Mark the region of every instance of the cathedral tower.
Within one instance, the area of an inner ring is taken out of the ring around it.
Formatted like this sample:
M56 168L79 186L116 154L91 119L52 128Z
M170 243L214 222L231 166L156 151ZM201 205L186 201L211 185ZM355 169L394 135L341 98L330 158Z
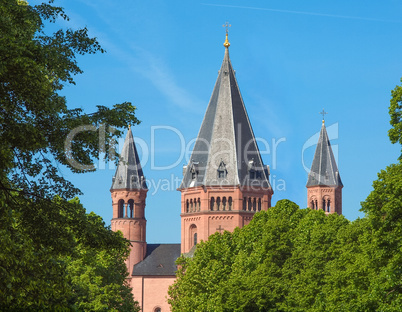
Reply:
M146 196L148 191L131 130L129 127L124 143L119 163L112 183L111 192L113 207L113 218L110 223L113 231L121 231L126 239L128 239L131 243L130 255L126 261L128 271L131 275L134 265L143 260L146 253L146 221L144 213Z
M207 240L210 235L225 230L232 231L237 227L242 227L250 222L255 212L268 209L271 204L271 198L273 193L269 180L269 166L264 166L243 100L241 96L229 56L229 43L226 35L224 59L208 106L188 165L183 167L183 179L180 187L181 195L181 253L187 253L198 241Z
M324 120L323 120L319 138L316 149L310 172L308 176L307 189L307 193L308 207L316 210L323 209L327 214L332 213L342 214L342 190L343 186L327 133Z

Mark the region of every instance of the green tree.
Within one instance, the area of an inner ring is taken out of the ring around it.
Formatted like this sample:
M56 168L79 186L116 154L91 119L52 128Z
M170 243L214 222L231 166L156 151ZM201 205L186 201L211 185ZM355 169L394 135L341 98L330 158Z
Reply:
M61 19L68 21L68 15L51 1L32 6L23 0L2 0L0 4L0 140L0 257L0 300L3 310L30 310L110 309L137 310L124 279L122 261L127 255L127 241L99 223L98 217L87 215L84 208L77 202L67 202L81 192L59 172L59 167L66 167L77 174L95 170L94 161L103 152L106 159L114 156L113 141L122 134L122 128L129 124L137 124L134 106L128 102L114 105L112 109L99 105L97 111L89 113L81 109L68 109L66 98L59 94L66 84L74 84L73 76L82 72L77 63L75 56L100 52L104 52L95 38L89 37L87 29L60 29L51 34L47 34L47 25ZM92 279L79 281L79 276L88 275L93 274ZM80 263L85 264L81 272L78 267ZM107 275L108 270L115 277Z
M92 234L84 239L80 238L75 238L76 244L72 254L66 255L60 258L66 263L66 271L70 278L70 282L72 290L72 296L70 300L78 310L85 311L139 311L138 303L134 301L131 289L126 283L126 278L128 274L124 259L128 257L129 250L128 248L129 244L122 236L120 232L116 233L105 227L102 218L93 213L84 215L87 219L88 233ZM78 201L76 205L80 205Z
M389 166L378 174L378 179L373 182L373 190L364 202L362 202L362 210L366 213L370 226L370 239L368 249L370 253L370 263L375 273L371 280L372 297L379 303L379 310L386 311L399 311L402 305L402 163L397 163Z
M36 246L35 237L22 222L24 211L18 212L14 209L8 209L12 214L13 223L9 223L10 228L1 229L0 247L2 251L0 257L2 278L0 282L0 307L2 311L27 310L65 310L96 311L139 311L138 303L134 301L130 287L126 284L127 270L124 261L129 251L128 247L129 243L118 233L111 231L104 223L101 218L93 213L87 214L77 198L67 203L75 214L69 213L65 220L69 219L73 222L79 222L83 228L78 232L68 223L63 226L62 230L68 239L59 242L64 246L57 249ZM56 198L57 205L63 204L62 199ZM54 213L65 214L64 209Z
M344 247L339 241L338 233L344 233L351 225L343 216L334 215L326 216L324 211L302 210L295 204L287 200L277 202L276 206L265 212L257 213L250 224L241 229L236 229L233 233L213 234L207 242L199 244L193 258L181 258L179 262L180 268L176 282L171 287L169 292L172 311L327 311L327 298L332 292L323 291L328 283L329 269L334 267L333 263ZM340 303L336 302L332 306L340 307Z
M365 248L366 254L372 273L370 277L370 295L377 304L377 309L383 311L399 311L402 306L402 153L398 163L389 165L385 170L381 170L378 174L378 179L373 182L373 190L362 204L362 211L365 212L368 225L368 229L366 233L366 243ZM402 144L402 86L398 85L391 92L391 97L389 109L391 128L388 133L391 142Z
M397 143L402 144L402 85L397 85L391 92L391 97L389 109L390 119L390 123L392 127L388 133L389 137L392 143ZM402 160L402 153L399 159ZM402 83L402 78L401 81Z

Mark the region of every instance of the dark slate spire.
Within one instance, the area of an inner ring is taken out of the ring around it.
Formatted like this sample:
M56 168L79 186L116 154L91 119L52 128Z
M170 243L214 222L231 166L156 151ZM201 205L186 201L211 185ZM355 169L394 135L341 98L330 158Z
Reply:
M321 130L310 172L308 178L307 187L314 186L343 186L335 160L331 146L326 129L324 121L323 121Z
M242 99L229 56L229 43L226 37L224 59L207 109L188 165L184 167L183 173L184 177L180 189L196 186L233 185L263 187L270 189L268 167L264 167L245 106Z
M113 180L111 190L124 189L147 189L146 181L145 180L134 141L132 133L131 128L129 128L125 139L122 151L120 156L120 160Z

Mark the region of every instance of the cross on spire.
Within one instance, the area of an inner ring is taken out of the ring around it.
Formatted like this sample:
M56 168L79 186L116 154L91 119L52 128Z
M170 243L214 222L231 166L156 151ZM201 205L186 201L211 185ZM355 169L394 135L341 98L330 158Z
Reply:
M321 114L322 114L323 118L323 123L325 119L325 115L328 113L326 112L325 111L323 108L322 112L318 113Z
M218 228L215 229L218 231L220 232L218 233L223 233L221 232L225 229L221 227L221 226L220 224Z
M230 25L227 21L224 25L221 26L226 27L226 34L228 34L228 28L231 27L231 23Z

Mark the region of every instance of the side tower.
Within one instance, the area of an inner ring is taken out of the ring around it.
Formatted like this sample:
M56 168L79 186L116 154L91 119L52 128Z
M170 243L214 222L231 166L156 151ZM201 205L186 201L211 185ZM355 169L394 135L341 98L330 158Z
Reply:
M110 190L112 198L113 208L113 218L111 222L112 231L121 231L126 239L131 242L131 251L126 263L130 276L133 270L133 266L144 259L146 252L146 221L144 213L146 197L148 191L147 187L130 127L129 128L125 140L121 154L121 158L113 178L112 186Z
M323 209L327 214L332 213L342 214L342 190L343 186L327 133L324 120L323 120L320 134L310 172L308 176L307 189L307 193L308 207L316 210Z
M250 222L255 212L268 209L271 205L271 198L273 193L269 180L269 167L263 164L254 134L242 99L229 56L229 47L228 36L226 32L225 53L222 65L208 106L188 165L183 167L183 179L180 187L181 195L181 253L187 253L198 241L207 240L210 235L225 230L232 231L237 227L242 227Z

